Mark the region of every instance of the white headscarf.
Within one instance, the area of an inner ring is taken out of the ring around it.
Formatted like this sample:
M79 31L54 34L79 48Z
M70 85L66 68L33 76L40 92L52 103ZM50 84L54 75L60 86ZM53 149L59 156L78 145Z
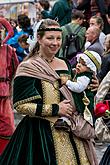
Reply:
M90 70L94 72L96 75L97 70L99 70L101 66L102 61L100 56L97 52L93 51L87 51L86 49L86 51L77 55L77 60L78 62L80 58L83 59L86 64L87 67L91 69Z

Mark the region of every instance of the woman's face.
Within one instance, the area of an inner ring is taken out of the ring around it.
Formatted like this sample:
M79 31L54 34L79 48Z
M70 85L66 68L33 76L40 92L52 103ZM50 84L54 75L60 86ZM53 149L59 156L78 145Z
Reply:
M97 23L96 19L95 18L91 18L89 23L90 27L93 26L97 26L100 30L101 25Z
M62 41L62 32L60 31L46 31L43 37L41 39L39 35L38 37L38 41L40 45L40 54L41 52L43 56L44 55L48 57L54 56L58 51L60 49ZM59 28L59 26L50 26L47 28Z

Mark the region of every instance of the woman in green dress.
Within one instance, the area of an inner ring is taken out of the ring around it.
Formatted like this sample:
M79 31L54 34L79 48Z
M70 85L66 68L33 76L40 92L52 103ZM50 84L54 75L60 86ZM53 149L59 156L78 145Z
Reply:
M55 57L55 55L61 46L62 38L61 39L62 34L61 29L59 25L56 21L49 19L44 19L41 23L37 31L37 42L33 50L30 54L18 67L14 81L14 95L13 97L14 107L18 112L26 115L17 127L7 147L4 152L0 158L0 165L59 165L98 165L93 145L89 145L92 140L87 140L79 138L70 132L66 132L62 130L55 129L54 124L59 116L65 116L70 118L72 116L72 112L75 111L75 108L71 92L61 83L66 79L71 79L71 68L69 64L65 60Z

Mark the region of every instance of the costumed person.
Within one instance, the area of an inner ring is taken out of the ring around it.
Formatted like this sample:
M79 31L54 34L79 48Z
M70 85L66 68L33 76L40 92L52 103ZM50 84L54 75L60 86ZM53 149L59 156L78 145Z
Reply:
M50 11L46 10L45 9L40 3L41 2L37 2L36 5L36 9L40 11L42 15L43 20L44 19L48 18L56 20L61 25L59 26L63 26L70 22L71 22L71 15L73 7L72 0L58 0L56 1L55 1L54 5L53 5L51 10Z
M0 29L2 25L3 26L7 29L8 33L6 37L3 39L2 44L6 43L14 34L13 27L11 25L5 18L1 17L0 18Z
M18 61L17 56L14 49L11 47L5 44L1 44L5 42L6 42L6 38L5 41L2 41L1 36L1 32L0 34L0 155L1 155L9 141L15 129L14 120L14 116L12 108L11 90L12 86L12 80L15 73L16 69L18 65ZM7 25L9 25L9 23L7 23L7 20L0 18L0 23L2 24L3 22L3 26L7 27ZM9 29L9 35L10 33L11 29L10 31ZM8 27L10 30L9 26L8 26ZM9 36L11 36L10 34ZM6 25L5 24L6 22Z
M91 127L95 124L95 120L94 109L94 91L93 93L89 87L88 89L88 87L91 82L93 74L97 75L97 71L100 69L101 65L101 58L99 54L93 51L87 51L86 49L86 51L77 55L77 61L76 68L74 68L74 76L72 80L64 80L64 82L63 82L72 92L76 107L76 108L81 115L85 117L83 118L88 121L91 125ZM67 131L69 131L73 129L73 134L74 132L74 128L72 124L72 119L71 119L64 117L60 117L55 124L55 128L59 129L63 129ZM95 134L92 135L95 136Z
M97 91L95 98L96 105L98 105L99 102L101 106L101 108L98 110L97 108L97 113L99 117L98 118L96 122L96 135L99 140L103 142L108 142L109 144L110 140L110 99L108 103L108 108L106 109L104 107L105 107L104 104L107 106L104 101L106 96L107 95L109 90L110 90L110 70L101 82ZM100 162L100 165L110 165L110 145L109 145L102 158ZM102 111L104 111L104 108L105 110L105 112L102 113ZM103 103L103 108L102 105L102 104L100 103ZM109 115L108 113L107 111L109 111Z
M29 36L25 34L21 35L18 39L18 42L20 46L24 49L24 54L27 56L29 53L29 45L30 45L27 40L29 39Z
M98 165L96 156L93 144L91 140L83 140L72 134L64 131L55 129L54 124L57 119L61 116L71 117L74 110L75 112L75 107L73 99L72 94L65 85L61 86L61 81L66 78L71 78L71 68L70 64L62 59L55 57L55 55L60 48L62 40L62 31L58 23L54 20L46 19L42 21L37 30L37 41L35 46L31 53L26 58L18 67L14 81L14 90L13 99L14 107L18 112L26 115L23 119L18 125L7 147L4 152L0 158L0 165L9 165L32 164L30 165L38 164L42 165L47 164L58 165L68 164L85 165Z

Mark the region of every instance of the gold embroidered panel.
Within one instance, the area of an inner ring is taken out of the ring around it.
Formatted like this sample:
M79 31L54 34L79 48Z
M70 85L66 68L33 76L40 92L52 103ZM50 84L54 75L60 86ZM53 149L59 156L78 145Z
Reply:
M90 164L85 151L84 146L81 140L78 138L74 136L73 137L76 144L77 148L79 154L80 160L81 165L90 165Z
M58 81L55 81L54 84L48 83L50 82L42 81L43 96L43 103L46 104L58 104L60 101L60 92L58 91L59 87L59 85Z
M52 133L54 141L56 156L57 161L58 165L78 165L77 162L74 150L73 149L72 145L69 138L69 134L68 133L63 131L55 130L53 126L52 129Z
M54 141L55 147L56 156L58 164L59 165L78 165L77 162L75 153L72 145L70 141L69 134L67 132L61 131L54 129L54 127L52 123L51 122L52 133ZM76 144L77 149L79 154L79 157L81 165L90 165L90 164L87 157L83 144L81 140L74 136L73 137Z

